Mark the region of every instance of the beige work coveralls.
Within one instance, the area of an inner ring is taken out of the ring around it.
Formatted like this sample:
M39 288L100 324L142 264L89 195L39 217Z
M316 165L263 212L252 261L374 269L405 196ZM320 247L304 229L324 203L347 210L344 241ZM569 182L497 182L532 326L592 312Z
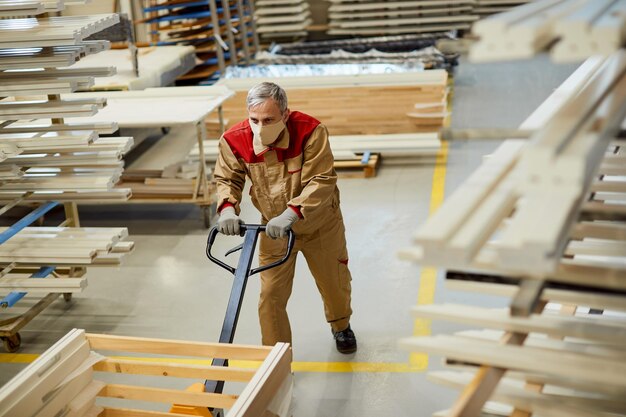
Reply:
M232 128L221 137L219 145L219 156L214 175L217 184L218 208L227 202L233 205L238 215L246 176L251 180L250 196L255 207L261 212L263 224L282 213L289 206L299 207L302 217L292 226L296 239L293 253L285 264L261 273L261 290L259 306L259 315L263 345L273 345L277 342L291 342L291 330L286 308L292 289L297 253L303 253L323 300L326 319L334 331L342 331L348 326L351 314L351 275L348 268L348 256L336 174L326 127L309 116L296 112L292 112L286 128L272 149L259 156L253 153L252 134L247 120ZM260 265L266 265L282 258L286 252L287 239L272 239L261 233L260 242Z

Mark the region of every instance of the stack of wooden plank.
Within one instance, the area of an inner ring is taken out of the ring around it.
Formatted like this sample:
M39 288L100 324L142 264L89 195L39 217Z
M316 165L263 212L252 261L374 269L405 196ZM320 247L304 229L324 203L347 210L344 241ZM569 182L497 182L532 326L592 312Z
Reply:
M481 17L485 17L490 15L504 12L508 11L513 8L530 2L534 0L475 0L473 6L472 13Z
M208 182L208 190L209 196L203 196L203 187L200 187L197 180L198 171L198 164L177 164L173 170L168 169L162 170L143 170L135 169L124 173L117 187L130 189L134 198L139 199L147 199L164 202L174 202L178 199L187 201L192 200L199 199L203 201L210 201L215 189L214 184Z
M151 24L153 45L187 45L194 46L196 50L197 64L195 68L179 78L179 82L187 84L202 83L211 83L224 72L226 65L235 65L242 60L250 65L252 55L259 50L256 32L256 24L253 18L254 6L251 0L208 0L204 2L183 2L176 0L149 0L149 7L144 8L145 18L139 22Z
M594 416L625 416L626 406L622 395L626 388L624 359L626 340L626 205L626 156L623 139L615 139L626 115L626 54L623 50L605 58L596 57L587 61L522 124L521 128L534 131L527 143L520 140L505 141L450 197L444 204L415 234L415 246L402 252L404 258L447 269L447 281L451 288L512 297L509 310L501 310L455 305L416 306L413 315L420 320L444 320L491 329L404 340L400 342L406 349L446 356L448 364L463 367L461 372L437 372L430 375L435 381L464 390L452 409L439 415L458 416L479 416L483 412L497 415ZM596 315L591 316L575 306L592 307ZM484 404L489 398L497 404ZM553 306L561 311L553 315Z
M98 132L109 133L116 128L113 123L95 125L86 123L66 124L62 118L91 116L106 105L106 100L92 97L67 100L61 98L60 93L70 93L93 85L94 78L114 74L115 70L111 67L77 69L57 67L73 63L84 56L107 49L107 41L83 41L86 37L118 22L120 18L114 14L95 16L5 19L0 21L0 85L6 97L0 101L0 137L1 161L0 200L21 199L28 201L45 201L50 199L68 201L102 197L107 200L126 200L130 190L113 191L113 185L119 180L123 165L120 157L132 147L132 138L100 138ZM58 1L57 6L64 7L64 2Z
M552 60L556 62L576 62L592 55L607 55L621 48L626 42L626 33L623 29L626 25L626 3L622 0L539 0L513 9L507 12L491 16L476 23L473 28L473 32L480 37L480 41L473 45L470 50L470 58L475 61L487 61L507 59L525 59L549 48Z
M149 416L176 417L185 414L195 414L195 409L206 411L208 407L228 410L227 417L254 417L264 415L288 417L292 394L291 349L288 344L279 343L272 347L259 347L211 343L206 343L88 334L75 328L0 389L0 416L56 415L116 417ZM246 384L240 394L219 394L179 389L181 379L234 381ZM181 356L206 361L216 357L229 359L233 363L239 360L261 361L260 367L256 370L180 363ZM172 412L157 412L141 407L142 402L152 403L152 407L159 404L178 404ZM138 355L168 355L172 360L166 358L121 359L119 355ZM101 405L102 399L115 398L121 406ZM115 352L118 357L106 357L96 352Z
M619 52L607 58L591 58L575 72L555 94L560 100L548 100L521 127L532 130L537 129L527 144L518 140L506 141L465 183L415 236L423 256L433 262L455 267L489 266L517 273L541 275L558 272L562 261L560 256L567 247L568 236L579 216L617 218L625 213L625 206L620 204L623 181L619 176L626 174L621 141L613 141L626 114L626 52ZM571 117L581 111L580 118Z
M283 77L279 80L267 78L225 79L218 82L236 92L235 97L224 104L223 108L228 128L247 118L246 98L248 89L260 82L265 81L276 82L286 90L288 96L290 109L300 111L315 117L327 126L331 135L363 135L417 132L432 132L440 129L446 116L448 76L446 70L431 70L427 71L389 74Z
M16 291L27 292L32 295L44 295L50 293L69 293L80 292L87 284L87 277L56 277L35 280L27 270L31 267L46 265L56 265L60 267L68 267L92 265L119 265L123 257L135 247L133 241L124 241L128 236L127 228L78 228L56 227L28 227L21 231L7 242L0 246L0 264L3 268L0 279L0 292ZM1 228L0 233L7 229Z
M469 29L471 25L478 18L472 14L473 0L402 0L392 1L370 0L330 0L331 4L329 11L329 34L338 35L383 35L428 32L440 32L455 29Z
M0 5L0 17L33 16L45 13L62 11L67 6L77 4L81 4L85 2L85 0L5 0Z
M261 0L255 3L257 7L255 15L257 26L257 31L261 37L265 39L288 38L294 39L307 37L307 29L312 23L311 15L308 2L304 0Z

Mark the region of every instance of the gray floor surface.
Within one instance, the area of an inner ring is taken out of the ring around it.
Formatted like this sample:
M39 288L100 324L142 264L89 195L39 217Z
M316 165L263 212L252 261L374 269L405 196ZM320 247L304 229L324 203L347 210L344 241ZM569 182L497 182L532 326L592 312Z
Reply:
M127 226L137 247L120 268L89 268L89 287L69 304L59 300L41 314L22 331L23 345L21 353L41 353L73 327L112 334L208 341L218 340L231 282L229 274L210 263L204 255L207 231L202 226L199 209L192 206L159 205L155 206L124 205L80 208L83 226ZM427 218L431 192L433 166L409 166L405 167L383 167L374 179L343 179L339 180L353 279L353 327L360 343L356 355L344 356L335 351L318 292L303 259L299 259L293 293L289 307L294 339L294 360L298 363L322 362L407 363L410 355L397 347L398 339L412 335L414 325L408 309L417 302L420 266L397 260L397 251L408 245L413 231ZM360 416L428 416L451 405L457 393L427 382L424 370L409 372L296 372L294 411L295 417ZM575 69L575 65L555 66L544 56L532 60L488 65L475 65L463 61L455 73L452 127L516 127ZM448 196L481 162L481 158L498 146L493 140L451 144L448 163L445 192ZM249 282L235 343L259 344L260 336L256 309L259 291L258 281L253 278ZM476 303L482 305L505 305L506 300L445 290L441 273L436 286L435 301ZM0 353L0 384L4 384L26 365L18 363L7 363L8 357ZM259 216L247 200L243 206L243 218L250 222L258 222ZM237 239L220 237L215 250L220 253L237 244ZM457 327L433 322L433 333L448 332ZM440 368L440 358L430 358L430 369Z

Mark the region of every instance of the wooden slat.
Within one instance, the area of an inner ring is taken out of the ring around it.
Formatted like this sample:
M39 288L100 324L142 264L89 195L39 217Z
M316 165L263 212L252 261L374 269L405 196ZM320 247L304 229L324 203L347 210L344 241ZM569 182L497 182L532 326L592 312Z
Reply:
M504 330L527 333L534 332L557 336L567 336L602 341L613 343L618 343L626 337L626 325L623 321L592 317L566 317L548 314L534 315L527 318L510 316L507 311L490 309L463 305L445 304L441 305L424 305L412 307L412 312L415 317L449 320L465 324L496 328Z
M130 400L177 404L183 404L191 406L203 407L226 408L230 408L235 402L238 397L234 395L207 393L199 393L167 389L139 386L112 384L107 384L99 393L99 397L106 397Z
M160 363L132 360L107 358L107 359L94 365L94 371L128 374L142 375L165 376L183 378L193 378L214 380L235 381L239 381L248 382L254 375L256 370L243 369L228 367L209 366L172 363Z
M92 349L96 350L130 352L147 353L182 356L194 356L210 358L219 358L249 360L264 360L267 355L271 350L271 347L264 347L241 345L226 345L214 343L190 342L180 342L162 339L139 338L135 337L118 336L87 334L87 338Z
M422 337L403 339L400 343L403 348L415 351L434 353L448 358L509 369L549 374L576 379L583 379L591 383L613 386L620 389L622 393L626 392L626 380L622 377L626 371L626 364L609 359L583 354L536 348L504 345L484 341L470 340L453 336L441 336L432 337Z

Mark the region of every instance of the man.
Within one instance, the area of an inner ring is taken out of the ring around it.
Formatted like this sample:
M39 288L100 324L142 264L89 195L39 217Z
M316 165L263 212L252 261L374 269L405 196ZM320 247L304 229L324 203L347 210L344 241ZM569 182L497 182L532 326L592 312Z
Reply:
M357 342L349 323L351 314L351 281L343 220L339 205L339 191L336 185L337 178L326 127L312 117L298 111L290 112L285 91L274 83L263 82L253 87L247 97L248 119L232 127L220 139L219 156L214 175L217 185L219 221L218 228L220 232L229 235L238 235L242 221L239 217L242 193L247 175L251 180L250 195L253 203L262 215L262 222L267 225L266 233L260 236L260 264L265 265L277 261L286 251L288 230L292 229L296 236L294 251L285 264L261 273L261 289L259 313L263 345L273 345L277 342L291 342L291 330L286 308L292 289L297 253L302 252L307 262L323 300L326 319L330 324L337 348L342 353L354 353L357 348Z

